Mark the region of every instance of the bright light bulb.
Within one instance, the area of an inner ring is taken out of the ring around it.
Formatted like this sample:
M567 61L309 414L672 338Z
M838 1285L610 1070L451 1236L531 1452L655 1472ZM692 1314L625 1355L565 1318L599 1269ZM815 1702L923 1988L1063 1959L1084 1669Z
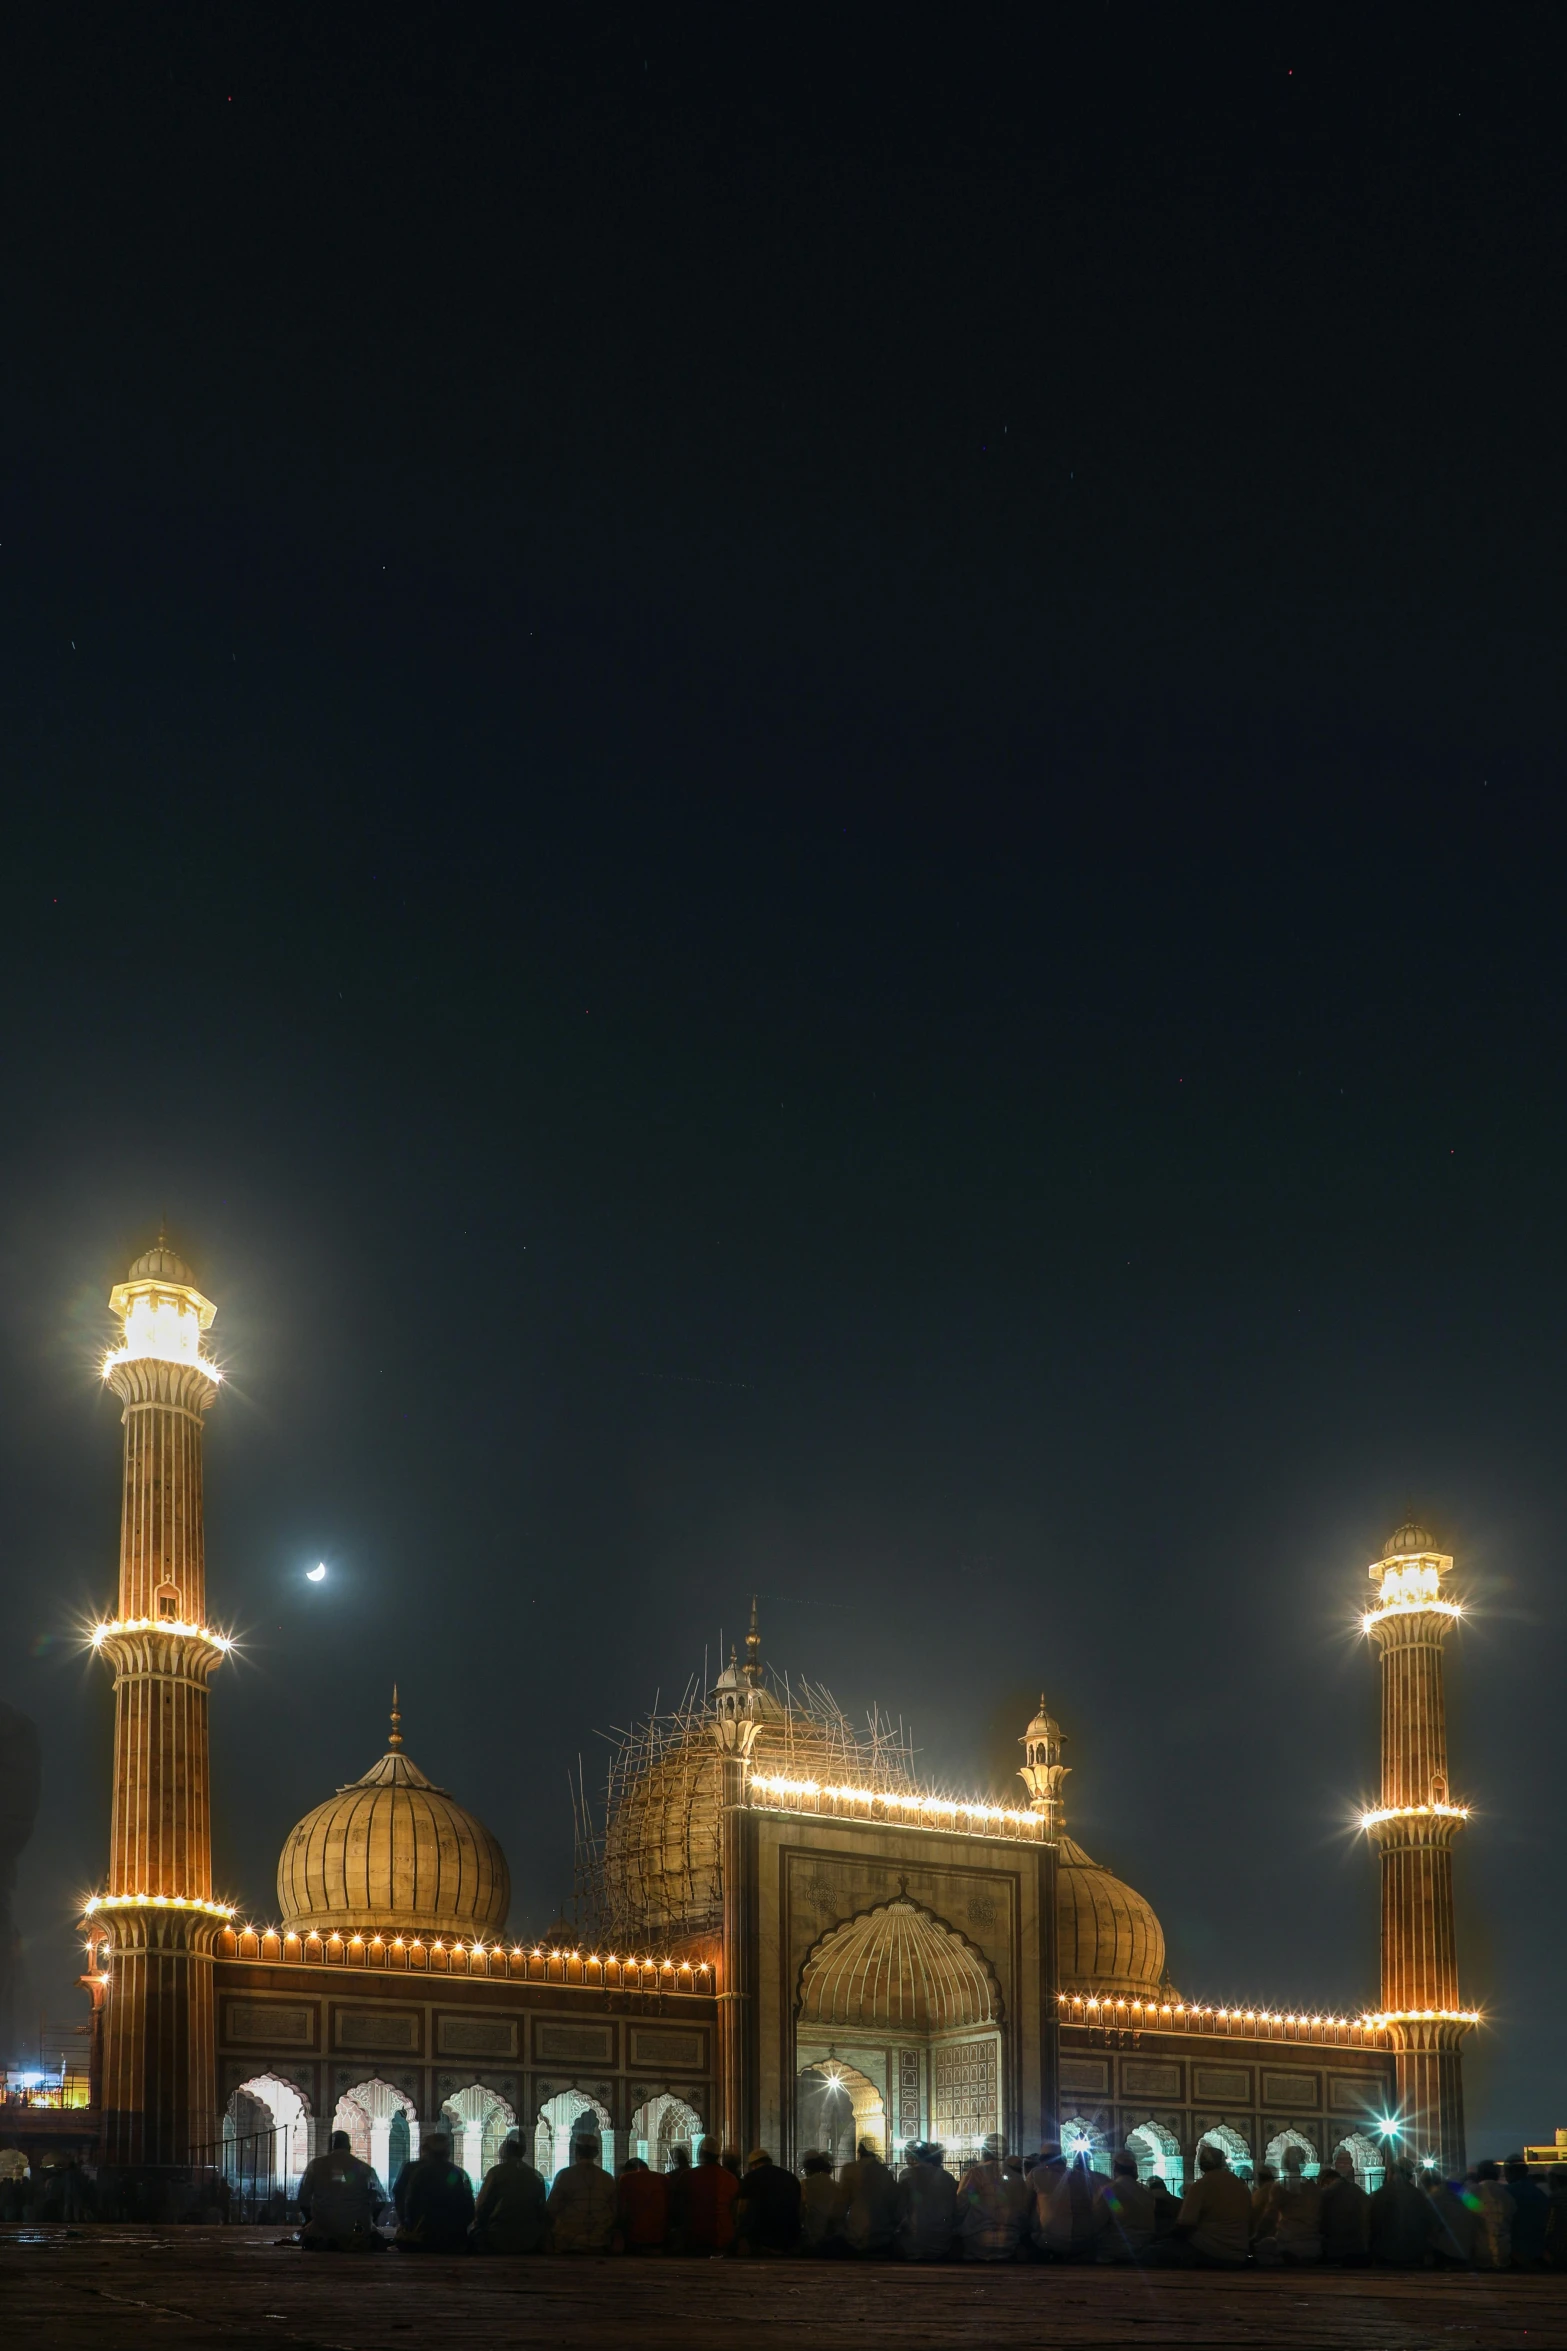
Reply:
M307 1572L307 1580L317 1584L324 1580L327 1572L326 1566L323 1561Z

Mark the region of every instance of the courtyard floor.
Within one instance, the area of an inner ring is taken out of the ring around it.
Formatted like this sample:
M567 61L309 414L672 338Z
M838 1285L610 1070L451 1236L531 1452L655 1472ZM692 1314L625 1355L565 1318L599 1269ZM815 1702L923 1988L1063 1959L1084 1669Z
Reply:
M847 2346L857 2351L925 2351L932 2346L1064 2345L1389 2346L1567 2347L1567 2278L1320 2273L1212 2275L1018 2267L1001 2269L558 2258L525 2261L309 2256L277 2242L277 2229L22 2228L0 2228L0 2336L23 2351L91 2345L93 2351L145 2351L146 2346L306 2346L311 2351L381 2351L405 2343L539 2346L541 2351L633 2344L641 2351L730 2351L737 2345Z

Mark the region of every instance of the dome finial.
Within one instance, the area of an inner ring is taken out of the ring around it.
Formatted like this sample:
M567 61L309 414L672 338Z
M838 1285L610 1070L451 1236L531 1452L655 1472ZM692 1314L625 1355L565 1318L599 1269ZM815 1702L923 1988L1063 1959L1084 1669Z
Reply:
M746 1652L745 1678L752 1689L762 1685L761 1641L758 1626L758 1597L753 1593L751 1600L749 1627L746 1639Z
M401 1750L403 1743L400 1730L401 1716L399 1708L398 1687L394 1681L390 1722L389 1748L393 1751Z

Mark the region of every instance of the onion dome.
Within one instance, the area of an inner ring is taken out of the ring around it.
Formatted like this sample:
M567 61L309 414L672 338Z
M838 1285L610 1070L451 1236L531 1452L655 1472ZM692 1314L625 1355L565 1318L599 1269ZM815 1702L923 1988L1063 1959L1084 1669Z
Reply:
M158 1241L133 1262L126 1278L131 1282L150 1280L188 1286L194 1285L195 1277L191 1268L167 1243L161 1230Z
M1159 1920L1144 1898L1096 1862L1069 1835L1058 1838L1057 1909L1061 1988L1094 1996L1145 1997L1160 1989L1165 1975L1165 1939Z
M284 1928L302 1933L413 1933L458 1937L499 1935L505 1926L510 1896L509 1874L501 1846L480 1821L424 1775L403 1752L395 1689L388 1751L368 1772L307 1815L292 1832L279 1859L277 1886Z
M1060 1742L1062 1735L1059 1724L1052 1718L1042 1694L1038 1713L1030 1722L1023 1736L1023 1744L1051 1741Z
M1399 1527L1389 1538L1384 1548L1384 1559L1402 1558L1430 1552L1434 1549L1433 1539L1429 1531L1417 1523L1410 1520Z

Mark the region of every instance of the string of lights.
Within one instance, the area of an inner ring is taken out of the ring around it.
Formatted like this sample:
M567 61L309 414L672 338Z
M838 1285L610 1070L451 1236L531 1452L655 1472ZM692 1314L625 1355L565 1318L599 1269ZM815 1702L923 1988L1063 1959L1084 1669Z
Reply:
M93 1627L90 1644L96 1649L113 1636L150 1632L165 1633L179 1638L203 1640L226 1654L235 1646L233 1639L200 1624L183 1620L142 1618L103 1620Z
M787 1808L791 1801L819 1806L822 1801L862 1805L890 1813L940 1818L956 1822L958 1818L1006 1827L1016 1833L1041 1836L1044 1824L1042 1816L1025 1810L977 1800L954 1799L828 1783L776 1774L752 1773L747 1784L752 1793L784 1800L779 1808Z
M1442 1802L1429 1802L1413 1805L1383 1807L1364 1811L1360 1817L1360 1827L1366 1830L1392 1820L1428 1817L1467 1820L1470 1816L1470 1807Z
M142 1893L110 1894L91 1897L83 1906L84 1915L90 1917L107 1910L142 1908L153 1908L203 1914L231 1922L235 1914L233 1907L202 1898Z
M478 1964L484 1973L494 1964L506 1969L535 1963L614 1973L619 1976L651 1974L675 1979L690 1978L691 1986L714 1975L711 1961L665 1956L601 1953L575 1947L489 1943L478 1937L471 1940L396 1933L372 1934L288 1930L245 1923L230 1927L224 1939L226 1956L248 1958L245 1943L256 1945L256 1956L288 1958L295 1951L306 1964L373 1967L399 1955L406 1961L416 1955Z

